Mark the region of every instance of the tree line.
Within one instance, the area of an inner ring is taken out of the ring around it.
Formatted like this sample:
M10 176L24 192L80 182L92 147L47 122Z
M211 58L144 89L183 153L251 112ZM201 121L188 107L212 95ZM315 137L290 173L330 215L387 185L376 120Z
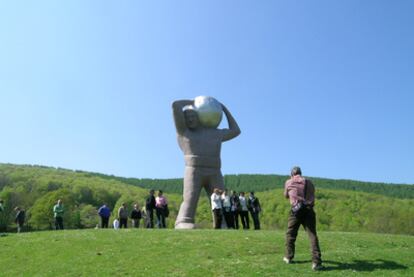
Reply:
M322 178L310 177L317 186L319 188L339 190L344 190L359 191L403 199L414 199L414 185L378 183L372 182L365 182L350 180L339 180ZM225 175L224 178L225 184L228 189L239 191L249 191L262 192L279 188L283 188L285 181L290 177L287 175L277 175L243 174L238 175ZM100 175L103 177L116 179L126 183L148 189L156 185L165 192L174 193L182 193L183 187L183 179L176 178L174 179L149 179L127 178ZM91 176L95 174L92 172Z

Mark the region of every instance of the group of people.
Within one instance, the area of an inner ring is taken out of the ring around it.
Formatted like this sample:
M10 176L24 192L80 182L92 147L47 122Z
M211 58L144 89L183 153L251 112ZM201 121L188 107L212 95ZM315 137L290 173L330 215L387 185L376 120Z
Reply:
M213 214L214 229L220 229L224 227L223 222L228 229L239 229L239 216L241 221L243 229L250 229L249 211L253 221L255 230L260 230L260 221L259 216L261 209L259 199L255 196L252 190L246 199L244 191L237 194L237 192L232 190L230 196L227 189L222 190L215 188L211 196L211 207Z
M133 228L139 228L141 219L143 219L145 224L144 227L147 228L154 228L154 210L156 215L157 220L156 225L159 228L166 228L166 218L169 214L168 202L166 198L163 194L162 190L159 190L156 198L154 190L150 190L148 197L146 198L146 202L143 208L141 210L138 203L135 203L131 212L129 213L126 203L122 203L121 207L118 209L118 213L113 222L113 229L128 228L128 220L130 217ZM98 209L98 214L101 219L101 228L108 228L111 212L108 206L105 204Z
M14 220L17 226L17 232L20 233L23 229L26 217L25 214L25 210L18 206L14 208L15 213L16 212ZM1 198L0 200L0 212L1 214L4 210L4 202Z
M313 208L315 203L315 189L311 180L302 177L302 172L300 167L296 166L291 169L291 177L285 183L284 196L289 199L291 205L291 209L289 214L286 238L285 256L283 257L283 261L288 264L293 263L295 252L295 244L299 229L302 224L310 239L312 259L312 270L323 270L320 247L316 229L316 216ZM231 228L238 229L238 220L239 214L244 229L249 229L249 211L251 215L254 223L255 230L260 229L259 215L261 211L261 208L259 200L252 191L246 200L244 192L240 192L238 196L234 190L229 197L226 189L222 191L216 187L211 196L211 207L213 212L214 224L214 229L221 229L223 216L227 228Z

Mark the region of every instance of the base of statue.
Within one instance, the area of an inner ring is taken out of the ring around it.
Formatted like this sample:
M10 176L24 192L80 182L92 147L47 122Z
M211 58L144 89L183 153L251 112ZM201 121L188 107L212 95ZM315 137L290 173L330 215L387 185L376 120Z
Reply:
M196 229L196 225L194 223L180 222L175 225L175 229L183 230L184 229Z

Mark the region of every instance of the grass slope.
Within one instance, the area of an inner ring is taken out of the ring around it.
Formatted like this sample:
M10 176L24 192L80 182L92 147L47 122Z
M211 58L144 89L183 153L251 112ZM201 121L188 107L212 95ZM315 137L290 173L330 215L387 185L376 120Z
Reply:
M308 240L302 229L297 241L296 264L287 265L282 262L284 251L284 231L261 231L197 230L187 231L165 230L127 230L79 230L51 231L16 234L0 237L0 260L1 276L312 276L316 274L323 276L414 276L414 236L327 232L319 233L325 268L322 272L311 272L311 265Z

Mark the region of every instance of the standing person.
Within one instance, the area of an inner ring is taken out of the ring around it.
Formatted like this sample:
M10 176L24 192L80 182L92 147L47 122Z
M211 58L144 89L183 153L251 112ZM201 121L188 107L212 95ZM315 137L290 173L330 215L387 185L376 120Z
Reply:
M148 228L146 227L150 224L149 220L149 216L147 216L146 207L145 205L144 205L141 211L141 215L143 220L144 228Z
M154 219L153 210L154 212L156 202L155 199L154 194L155 192L152 188L149 192L149 194L146 200L146 213L148 218L146 228L153 228L154 226Z
M19 207L16 207L15 210L16 211L15 222L17 225L17 232L20 233L22 231L25 220L25 211Z
M240 205L240 201L236 191L232 191L232 194L230 199L231 201L231 208L233 219L234 227L235 229L239 229L239 221Z
M223 208L223 212L224 218L228 229L229 228L234 229L234 220L231 209L231 200L229 194L228 196L228 191L229 190L225 189L221 197Z
M312 251L312 270L319 270L323 268L322 266L321 253L316 228L316 216L313 209L315 201L315 191L313 183L309 180L303 177L300 167L296 166L291 169L291 177L285 184L284 196L290 200L291 208L292 206L288 219L288 226L286 236L286 251L285 256L282 260L289 264L292 262L295 252L295 243L300 225L303 225L309 237Z
M101 218L101 228L108 228L109 219L111 214L111 212L109 208L108 208L106 204L104 204L99 208L98 213L98 214Z
M255 196L253 191L251 191L249 195L248 202L248 207L254 223L254 229L256 230L260 230L260 224L259 215L261 211L261 208L260 203L258 198L256 197Z
M2 217L4 209L4 202L1 198L0 200L0 219ZM0 236L4 234L0 233Z
M132 227L135 228L139 228L140 222L140 221L142 217L141 210L140 212L139 206L136 202L130 216L132 220Z
M58 230L62 230L64 229L63 220L64 208L63 203L61 199L60 198L55 206L54 204L53 210L55 222L55 229Z
M118 217L120 222L119 226L121 229L124 225L124 228L127 228L128 215L127 206L126 208L126 203L122 203L121 207L118 210Z
M180 100L174 101L172 107L177 136L178 144L184 155L185 164L185 168L183 190L183 202L181 203L175 224L176 229L195 229L195 217L197 205L201 191L203 187L210 197L214 188L224 189L224 182L221 170L221 160L220 155L222 142L228 141L238 136L241 131L236 121L226 107L213 98L207 98L220 105L228 123L228 128L218 129L215 127L203 125L195 106L196 100Z
M221 198L220 193L221 195L221 190L217 188L216 187L213 191L213 192L211 195L211 206L213 214L214 226L215 229L221 229L222 217L222 205Z
M167 200L163 195L163 194L162 190L159 190L158 195L155 200L156 202L155 206L156 208L157 224L158 228L166 228L165 218L166 216L166 212L167 204L168 206Z
M249 223L248 208L247 203L247 199L245 198L245 194L244 192L240 192L239 196L240 206L241 207L240 212L241 221L243 226L243 229L248 229L250 228Z

